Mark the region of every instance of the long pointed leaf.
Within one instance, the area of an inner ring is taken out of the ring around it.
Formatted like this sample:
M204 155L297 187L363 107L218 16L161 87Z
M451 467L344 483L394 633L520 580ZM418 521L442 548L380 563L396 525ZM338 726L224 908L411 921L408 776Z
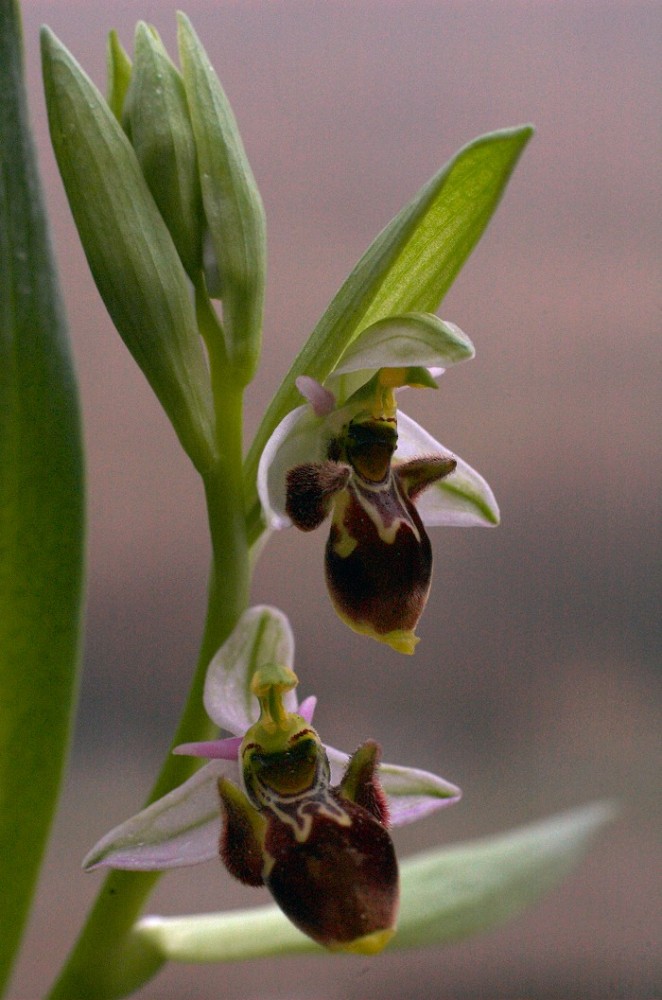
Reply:
M615 816L615 807L608 803L596 803L501 835L411 857L401 865L401 906L398 929L388 949L405 948L447 943L502 923L551 889L577 864L600 829ZM324 951L292 926L274 905L241 911L181 917L148 916L139 922L133 932L138 942L152 946L165 960L193 962L239 961L261 957L293 955L308 952L324 955Z
M66 326L49 244L24 94L19 12L15 0L0 0L0 335L0 887L0 991L8 976L22 933L56 803L68 746L72 704L75 696L82 586L83 513L83 471L76 385L69 357Z

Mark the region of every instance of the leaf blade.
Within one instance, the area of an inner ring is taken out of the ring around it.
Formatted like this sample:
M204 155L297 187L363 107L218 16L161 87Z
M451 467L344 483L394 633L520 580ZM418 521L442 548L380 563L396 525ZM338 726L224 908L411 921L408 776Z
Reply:
M82 448L76 384L69 353L66 324L50 247L24 93L18 6L14 1L0 8L0 231L0 694L0 885L0 989L8 977L26 918L55 808L69 744L71 715L76 693L83 580L84 509Z

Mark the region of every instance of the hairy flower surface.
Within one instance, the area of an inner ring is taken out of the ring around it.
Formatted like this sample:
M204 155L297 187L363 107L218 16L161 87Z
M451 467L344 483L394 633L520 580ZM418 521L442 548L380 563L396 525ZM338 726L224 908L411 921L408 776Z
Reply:
M270 527L281 528L293 524L303 531L315 530L329 514L332 522L325 555L326 581L335 611L354 630L386 643L399 652L412 653L418 640L414 631L427 602L432 574L432 551L425 525L497 524L499 511L489 486L473 469L428 435L420 426L397 410L395 391L406 386L436 388L435 378L450 364L473 355L472 344L458 328L427 314L410 314L379 322L362 333L342 357L324 387L308 376L298 378L297 386L309 403L292 411L276 429L264 451L258 474L258 489Z
M285 913L307 934L331 949L378 951L392 934L397 907L397 866L387 825L406 825L460 799L459 788L426 771L378 762L379 750L373 740L363 744L352 757L322 744L311 724L316 699L307 697L299 706L294 689L296 678L289 667L294 658L294 642L287 618L274 608L260 606L249 609L209 665L204 697L208 714L231 737L179 746L175 752L211 758L189 780L106 835L87 856L83 866L152 870L186 866L221 856L228 870L248 884L266 884Z

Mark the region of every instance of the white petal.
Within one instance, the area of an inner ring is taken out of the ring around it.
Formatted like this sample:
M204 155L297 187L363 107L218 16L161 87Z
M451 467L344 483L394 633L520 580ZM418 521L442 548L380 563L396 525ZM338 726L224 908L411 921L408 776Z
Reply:
M334 394L327 389L313 378L308 376L303 375L295 378L295 383L298 390L301 394L308 402L317 416L326 416L332 412L335 408L336 402Z
M492 526L499 523L499 509L492 490L480 474L455 454L437 441L417 423L400 411L398 415L398 443L395 458L404 461L419 457L440 453L454 457L458 465L453 473L425 490L416 501L416 507L424 523L428 526Z
M224 776L235 782L239 783L239 768L236 762L216 760L204 766L183 784L104 836L84 859L83 866L87 871L99 866L135 870L158 870L201 863L218 856L218 844L221 827L221 813L217 787L218 777Z
M438 776L423 770L385 763L381 763L378 771L380 782L388 800L391 826L400 826L413 822L439 809L458 802L462 794L459 788ZM331 784L336 785L340 784L350 756L327 745L326 750L331 768Z
M250 688L253 675L259 667L275 663L289 667L294 663L294 637L287 617L276 608L262 605L249 608L240 618L234 631L214 656L208 669L204 691L204 702L207 714L224 730L241 737L259 716L259 705ZM298 702L294 690L284 694L284 705L288 712L296 712Z
M306 404L290 412L276 428L266 445L259 462L257 478L257 488L268 526L275 529L289 527L291 522L286 512L286 475L289 470L302 463L322 461L325 457L326 440L324 430L326 419L315 415L310 405Z

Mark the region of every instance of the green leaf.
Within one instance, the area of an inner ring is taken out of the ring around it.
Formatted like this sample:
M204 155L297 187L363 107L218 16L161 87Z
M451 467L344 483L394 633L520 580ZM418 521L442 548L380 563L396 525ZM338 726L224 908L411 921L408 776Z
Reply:
M7 980L24 927L55 808L68 748L78 666L83 570L83 465L76 384L70 359L66 325L49 241L24 91L19 6L13 1L0 3L0 319L0 887L0 993Z
M266 238L263 205L239 133L231 107L198 37L186 16L180 13L178 17L178 35L181 64L196 144L204 207L220 279L225 345L235 376L247 385L254 373L260 352L266 268Z
M394 313L409 312L434 312L484 231L502 195L512 172L534 129L528 125L483 135L462 149L417 194L380 234L358 263L330 304L285 377L261 423L246 461L246 474L249 517L255 518L255 477L260 455L270 435L284 416L300 402L294 380L304 373L323 383L348 346L363 328Z
M581 859L595 836L617 814L614 805L598 802L501 835L415 856L401 864L401 905L397 931L388 949L418 947L448 943L503 923L542 896L562 880ZM238 961L263 957L325 952L291 925L275 906L267 906L244 911L179 917L146 916L133 930L136 943L147 944L165 960L188 962Z
M500 835L420 855L405 862L402 867L403 894L396 946L402 948L445 943L463 938L505 922L544 895L564 879L582 858L598 831L615 818L617 810L613 804L602 802L569 811Z
M43 70L51 140L77 228L96 284L116 327L153 388L186 450L199 472L207 471L214 462L213 414L209 376L198 330L188 280L170 235L144 179L132 146L102 96L66 49L46 27L42 31Z

